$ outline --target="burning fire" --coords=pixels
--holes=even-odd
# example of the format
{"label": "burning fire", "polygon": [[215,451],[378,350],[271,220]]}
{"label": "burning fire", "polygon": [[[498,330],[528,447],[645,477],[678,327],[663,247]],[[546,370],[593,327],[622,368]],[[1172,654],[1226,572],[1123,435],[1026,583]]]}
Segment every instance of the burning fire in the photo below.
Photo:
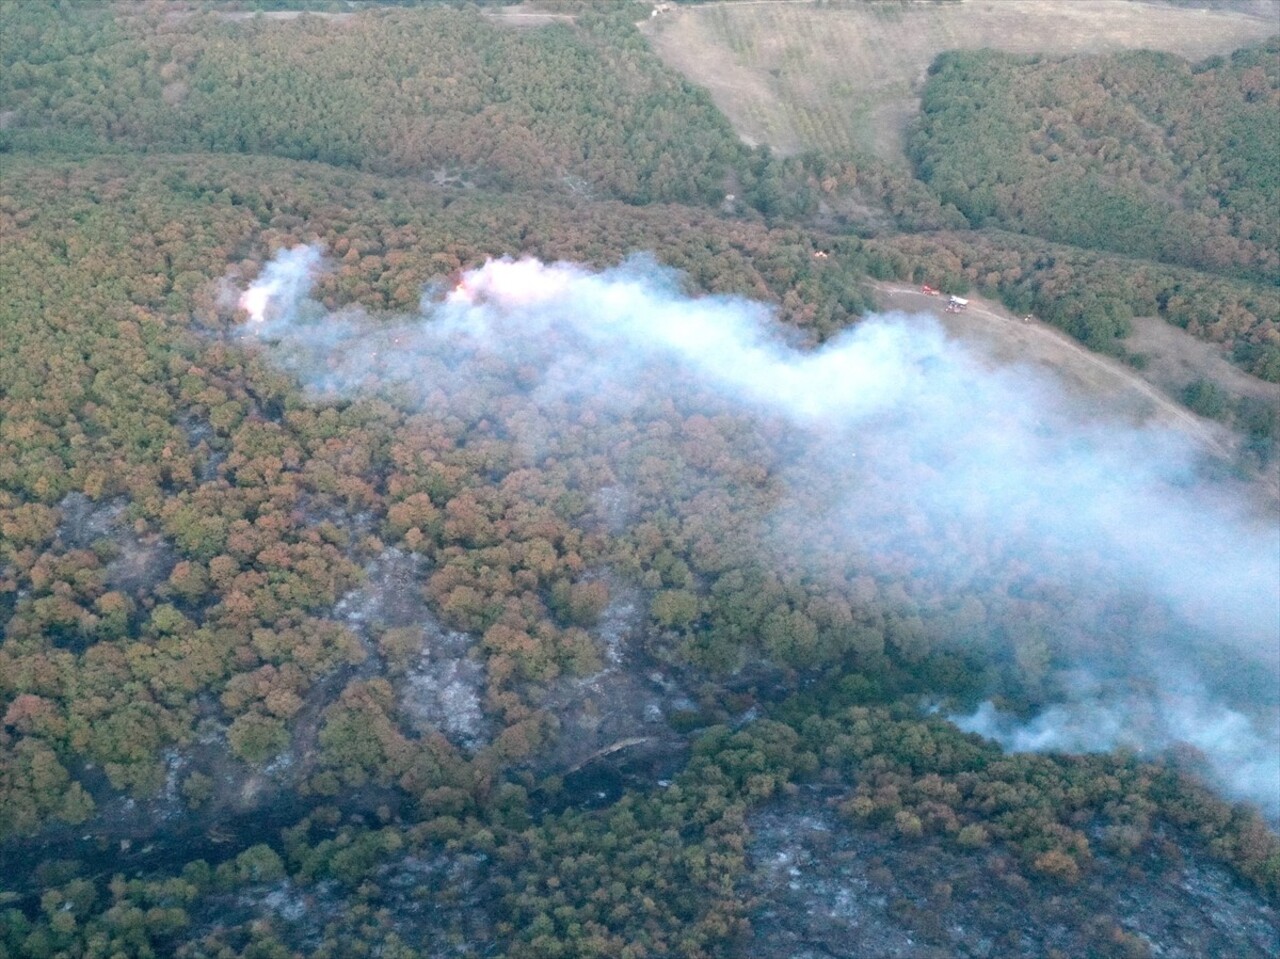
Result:
{"label": "burning fire", "polygon": [[556,265],[549,266],[533,259],[525,259],[517,261],[505,260],[491,261],[476,269],[466,271],[447,299],[450,303],[474,304],[484,301],[491,301],[503,306],[523,306],[545,301],[561,295],[567,290],[573,278],[570,272]]}
{"label": "burning fire", "polygon": [[317,245],[295,247],[278,253],[261,274],[238,299],[238,306],[248,314],[251,324],[263,324],[269,321],[285,318],[307,293],[320,262],[321,252]]}
{"label": "burning fire", "polygon": [[264,322],[267,308],[273,295],[276,291],[276,284],[271,283],[252,286],[242,294],[239,300],[239,307],[249,314],[251,322],[258,323]]}

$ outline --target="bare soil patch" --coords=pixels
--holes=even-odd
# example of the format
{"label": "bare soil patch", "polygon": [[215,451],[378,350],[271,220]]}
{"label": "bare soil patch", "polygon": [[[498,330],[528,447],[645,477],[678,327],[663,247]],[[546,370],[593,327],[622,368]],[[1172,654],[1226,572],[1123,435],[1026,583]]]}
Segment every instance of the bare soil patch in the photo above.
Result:
{"label": "bare soil patch", "polygon": [[483,9],[482,14],[488,19],[500,25],[518,28],[529,28],[558,23],[572,23],[575,19],[572,14],[550,12],[539,8],[536,4],[525,2],[519,4],[493,9]]}
{"label": "bare soil patch", "polygon": [[[357,11],[335,12],[312,10],[277,10],[273,11],[251,10],[217,10],[207,11],[201,4],[185,0],[167,0],[163,5],[163,14],[166,21],[175,22],[209,11],[221,19],[236,22],[252,20],[256,18],[272,21],[288,21],[304,16],[312,17],[339,23],[349,22],[357,15]],[[153,3],[141,2],[120,2],[113,8],[117,16],[150,16],[159,8]],[[392,7],[363,7],[359,12],[380,9],[395,9]]]}
{"label": "bare soil patch", "polygon": [[903,163],[903,135],[919,108],[919,96],[929,64],[944,50],[990,48],[1016,53],[1062,55],[1144,48],[1162,50],[1194,59],[1228,52],[1280,32],[1278,17],[1252,15],[1253,6],[1211,10],[1110,0],[970,0],[957,4],[850,2],[838,0],[751,0],[675,8],[645,21],[641,28],[665,62],[707,90],[747,144],[766,143],[784,154],[813,148],[840,154],[860,150]]}

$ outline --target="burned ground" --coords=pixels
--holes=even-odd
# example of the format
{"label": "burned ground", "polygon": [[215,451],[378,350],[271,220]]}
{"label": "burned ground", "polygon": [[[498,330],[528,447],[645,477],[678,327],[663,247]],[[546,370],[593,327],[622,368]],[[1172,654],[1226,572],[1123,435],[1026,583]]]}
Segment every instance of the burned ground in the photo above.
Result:
{"label": "burned ground", "polygon": [[1171,835],[1123,860],[1099,853],[1090,874],[1073,886],[1050,880],[1028,880],[997,850],[960,851],[937,839],[905,840],[842,821],[821,789],[803,788],[796,795],[763,808],[749,819],[753,938],[744,955],[799,959],[862,956],[926,959],[1103,955],[1160,956],[1176,959],[1216,956],[1262,959],[1273,954],[1280,937],[1280,914],[1194,848],[1187,838]]}

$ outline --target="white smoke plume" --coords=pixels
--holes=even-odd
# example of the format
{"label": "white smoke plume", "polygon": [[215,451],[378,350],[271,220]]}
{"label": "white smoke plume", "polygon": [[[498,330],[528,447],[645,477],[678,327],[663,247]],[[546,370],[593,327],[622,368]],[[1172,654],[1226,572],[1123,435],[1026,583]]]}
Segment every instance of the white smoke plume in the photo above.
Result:
{"label": "white smoke plume", "polygon": [[1228,796],[1256,803],[1272,821],[1280,819],[1280,723],[1252,720],[1240,712],[1206,698],[1203,690],[1176,692],[1165,688],[1148,697],[1087,698],[1052,706],[1025,723],[985,702],[972,714],[950,716],[959,728],[994,740],[1010,752],[1101,752],[1122,748],[1148,755],[1179,745],[1194,747],[1208,771]]}
{"label": "white smoke plume", "polygon": [[259,278],[241,296],[238,305],[248,314],[251,323],[262,324],[271,319],[291,319],[291,310],[308,291],[321,262],[321,254],[318,248],[311,246],[299,246],[279,253],[268,265]]}
{"label": "white smoke plume", "polygon": [[[390,322],[353,311],[306,320],[297,308],[319,260],[318,251],[302,248],[278,256],[255,286],[250,333],[318,394],[378,389],[434,413],[481,421],[477,384],[510,384],[511,399],[529,409],[522,441],[532,450],[556,444],[556,413],[579,403],[624,410],[679,400],[687,410],[700,404],[755,421],[772,470],[790,494],[761,523],[777,559],[907,584],[916,605],[991,624],[999,636],[973,636],[957,624],[953,641],[1018,651],[1018,666],[1042,696],[1059,702],[1022,728],[985,707],[961,722],[1015,749],[1163,748],[1184,741],[1204,751],[1224,788],[1275,811],[1280,748],[1280,529],[1200,478],[1197,453],[1179,434],[1080,412],[1049,374],[995,362],[952,338],[929,316],[874,316],[818,349],[802,350],[762,305],[732,298],[687,296],[674,275],[643,258],[597,274],[569,264],[500,260],[466,272],[452,292],[425,294],[419,315]],[[1083,696],[1068,678],[1084,670],[1096,677],[1097,688]]]}

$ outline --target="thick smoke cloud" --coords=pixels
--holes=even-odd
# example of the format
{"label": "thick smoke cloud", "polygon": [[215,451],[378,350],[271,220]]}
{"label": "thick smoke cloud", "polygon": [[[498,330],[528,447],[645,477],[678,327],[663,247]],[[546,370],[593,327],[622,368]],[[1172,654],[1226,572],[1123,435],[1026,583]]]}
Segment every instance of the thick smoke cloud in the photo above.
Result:
{"label": "thick smoke cloud", "polygon": [[240,298],[239,305],[248,314],[251,323],[262,324],[271,319],[288,320],[292,318],[292,309],[309,290],[321,260],[320,250],[311,246],[302,246],[280,252],[267,266],[262,275]]}
{"label": "thick smoke cloud", "polygon": [[[1018,750],[1162,749],[1182,741],[1202,750],[1223,789],[1280,813],[1280,531],[1201,479],[1197,452],[1175,433],[1081,413],[1049,374],[994,362],[951,338],[929,316],[874,316],[817,350],[802,350],[762,305],[731,298],[691,298],[680,291],[677,277],[643,258],[598,274],[567,264],[498,260],[464,274],[454,290],[428,290],[418,316],[392,322],[353,311],[330,315],[303,300],[320,256],[303,247],[278,256],[241,301],[254,320],[246,329],[319,395],[377,389],[433,411],[476,417],[474,383],[506,378],[522,404],[545,413],[581,397],[621,412],[674,395],[714,403],[766,425],[789,496],[759,523],[763,540],[784,561],[867,571],[913,584],[912,598],[935,605],[976,600],[992,623],[1010,595],[1020,603],[999,629],[1021,649],[1019,666],[1051,706],[1022,724],[986,705],[958,722]],[[533,449],[555,444],[555,427],[542,416],[518,439]],[[981,646],[995,639],[958,632],[955,641]]]}

